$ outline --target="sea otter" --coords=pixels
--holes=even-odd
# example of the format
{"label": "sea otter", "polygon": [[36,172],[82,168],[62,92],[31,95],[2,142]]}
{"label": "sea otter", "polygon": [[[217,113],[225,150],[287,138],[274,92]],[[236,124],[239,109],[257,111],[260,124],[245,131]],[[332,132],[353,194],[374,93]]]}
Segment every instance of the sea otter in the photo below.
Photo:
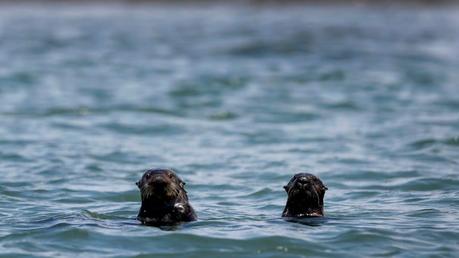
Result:
{"label": "sea otter", "polygon": [[323,206],[323,202],[325,191],[328,189],[317,176],[307,173],[298,173],[292,177],[288,184],[284,186],[284,188],[288,195],[287,203],[281,217],[311,217],[322,216],[324,215]]}
{"label": "sea otter", "polygon": [[150,169],[145,172],[140,180],[135,184],[139,187],[141,195],[141,206],[137,218],[142,224],[156,226],[162,226],[175,225],[181,222],[193,221],[197,219],[195,212],[191,205],[189,204],[187,194],[184,188],[185,183],[177,176],[173,170],[167,169]]}

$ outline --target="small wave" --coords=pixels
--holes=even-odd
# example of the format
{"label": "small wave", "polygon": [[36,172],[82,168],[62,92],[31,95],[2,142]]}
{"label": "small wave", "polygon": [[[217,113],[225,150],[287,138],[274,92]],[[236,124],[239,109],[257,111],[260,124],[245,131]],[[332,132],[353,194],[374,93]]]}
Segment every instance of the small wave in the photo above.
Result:
{"label": "small wave", "polygon": [[179,134],[184,132],[183,128],[177,125],[167,124],[161,123],[163,124],[153,124],[145,125],[147,124],[138,125],[134,125],[122,123],[114,122],[110,122],[99,126],[109,131],[118,133],[123,134],[146,135],[157,134],[165,134],[170,135],[175,134]]}
{"label": "small wave", "polygon": [[426,191],[453,190],[459,188],[459,181],[455,178],[450,178],[447,177],[443,178],[424,178],[414,179],[407,182],[403,184],[397,186],[400,190],[413,191]]}
{"label": "small wave", "polygon": [[412,148],[412,149],[419,150],[427,149],[433,146],[438,145],[443,145],[448,146],[455,147],[459,146],[459,136],[457,137],[453,137],[440,139],[432,138],[428,138],[417,140],[408,144],[408,146]]}
{"label": "small wave", "polygon": [[102,220],[124,220],[127,218],[119,216],[111,214],[104,213],[100,213],[87,210],[83,210],[82,215],[87,218],[91,219]]}
{"label": "small wave", "polygon": [[209,116],[210,121],[211,120],[218,121],[224,121],[233,120],[237,118],[238,116],[236,113],[228,111],[225,111],[221,112],[215,113]]}

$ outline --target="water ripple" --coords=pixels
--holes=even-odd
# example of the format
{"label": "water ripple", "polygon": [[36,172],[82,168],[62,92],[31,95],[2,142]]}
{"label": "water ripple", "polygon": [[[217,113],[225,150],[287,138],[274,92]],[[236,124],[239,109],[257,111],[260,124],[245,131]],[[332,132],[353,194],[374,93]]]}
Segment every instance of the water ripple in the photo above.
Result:
{"label": "water ripple", "polygon": [[[291,257],[318,256],[322,257],[425,256],[454,257],[458,252],[459,227],[458,132],[459,127],[458,54],[458,17],[456,8],[393,8],[295,5],[276,8],[269,6],[161,6],[142,5],[1,6],[0,15],[0,256],[5,257]],[[199,221],[171,227],[158,228],[143,226],[135,219],[140,206],[140,196],[135,183],[149,167],[174,167],[185,182],[190,199],[199,216]],[[325,196],[325,219],[285,220],[281,218],[287,195],[282,188],[294,173],[302,171],[317,174],[329,188]]]}

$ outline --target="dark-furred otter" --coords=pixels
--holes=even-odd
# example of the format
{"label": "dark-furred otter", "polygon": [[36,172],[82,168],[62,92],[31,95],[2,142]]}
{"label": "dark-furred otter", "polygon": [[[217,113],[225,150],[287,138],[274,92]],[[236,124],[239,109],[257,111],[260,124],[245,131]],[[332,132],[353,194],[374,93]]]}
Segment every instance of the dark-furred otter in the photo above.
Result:
{"label": "dark-furred otter", "polygon": [[284,188],[288,195],[287,203],[281,217],[307,217],[322,216],[324,215],[323,206],[323,202],[325,191],[328,189],[318,177],[308,173],[299,173],[294,176]]}
{"label": "dark-furred otter", "polygon": [[192,207],[188,202],[187,194],[184,188],[185,183],[170,169],[151,169],[146,171],[140,180],[136,183],[140,190],[142,203],[137,218],[143,224],[155,226],[162,226],[175,225],[181,222],[195,221],[197,217]]}

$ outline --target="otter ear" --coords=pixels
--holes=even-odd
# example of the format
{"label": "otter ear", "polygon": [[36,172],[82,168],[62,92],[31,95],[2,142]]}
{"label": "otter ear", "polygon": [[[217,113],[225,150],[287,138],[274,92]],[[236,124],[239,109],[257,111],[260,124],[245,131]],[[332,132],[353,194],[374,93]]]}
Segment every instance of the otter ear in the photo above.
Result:
{"label": "otter ear", "polygon": [[283,186],[283,187],[286,192],[288,192],[289,188],[289,187],[290,186],[287,185]]}
{"label": "otter ear", "polygon": [[184,188],[185,184],[185,183],[181,178],[177,176],[176,178],[177,178],[178,183],[181,188]]}

